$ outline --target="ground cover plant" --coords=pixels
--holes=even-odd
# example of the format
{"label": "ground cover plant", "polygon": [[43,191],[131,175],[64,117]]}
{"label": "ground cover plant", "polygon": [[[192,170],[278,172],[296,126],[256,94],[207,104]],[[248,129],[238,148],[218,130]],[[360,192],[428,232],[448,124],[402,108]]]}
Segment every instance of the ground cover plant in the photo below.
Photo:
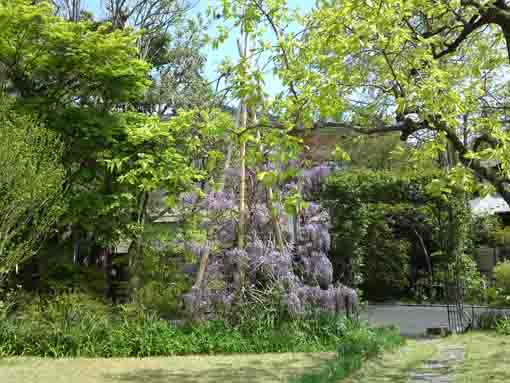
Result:
{"label": "ground cover plant", "polygon": [[[335,351],[340,344],[353,344],[359,336],[363,348],[363,333],[369,338],[374,335],[365,325],[334,314],[319,312],[311,312],[299,320],[286,320],[279,317],[277,312],[261,305],[252,305],[245,310],[241,309],[235,323],[228,323],[224,320],[215,320],[184,325],[178,327],[152,313],[130,305],[112,308],[82,294],[63,294],[51,299],[37,299],[9,317],[5,314],[0,326],[0,356],[82,357],[143,357],[169,355],[208,354],[306,352],[318,352]],[[379,347],[377,341],[369,347]],[[359,352],[354,348],[353,353]]]}

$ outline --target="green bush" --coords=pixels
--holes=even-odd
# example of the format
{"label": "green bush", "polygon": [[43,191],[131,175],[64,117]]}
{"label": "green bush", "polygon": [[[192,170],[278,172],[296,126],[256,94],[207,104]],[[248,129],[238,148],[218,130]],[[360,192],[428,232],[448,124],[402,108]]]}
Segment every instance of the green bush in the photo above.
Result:
{"label": "green bush", "polygon": [[142,309],[156,312],[164,318],[169,319],[177,317],[179,309],[179,298],[189,287],[182,282],[174,282],[166,283],[159,281],[150,281],[144,285],[141,289],[139,289],[134,297],[135,304],[139,305]]}
{"label": "green bush", "polygon": [[497,327],[499,322],[507,316],[503,313],[498,311],[488,311],[479,315],[477,319],[477,328],[484,330],[495,330]]}
{"label": "green bush", "polygon": [[368,228],[367,237],[366,252],[364,262],[360,269],[363,276],[363,281],[360,287],[371,300],[382,301],[389,298],[402,296],[402,292],[408,290],[409,284],[409,257],[410,243],[406,240],[396,238],[389,223],[384,221],[382,217],[380,221],[374,220]]}
{"label": "green bush", "polygon": [[496,326],[495,326],[497,333],[508,336],[509,334],[510,336],[510,317],[509,317],[505,315],[500,318],[496,321]]}
{"label": "green bush", "polygon": [[501,289],[506,294],[510,293],[510,262],[504,261],[506,262],[499,263],[494,269],[494,274],[496,281],[496,287]]}
{"label": "green bush", "polygon": [[465,302],[474,304],[483,302],[486,298],[486,289],[484,288],[485,284],[484,283],[478,267],[475,260],[471,256],[467,254],[462,254],[460,265],[462,274],[462,279],[464,286],[464,295]]}

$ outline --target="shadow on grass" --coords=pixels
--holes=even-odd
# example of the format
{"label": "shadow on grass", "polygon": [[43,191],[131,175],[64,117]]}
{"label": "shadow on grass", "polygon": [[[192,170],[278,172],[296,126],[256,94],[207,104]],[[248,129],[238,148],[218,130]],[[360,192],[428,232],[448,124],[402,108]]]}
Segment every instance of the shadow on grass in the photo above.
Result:
{"label": "shadow on grass", "polygon": [[376,376],[367,376],[364,374],[356,374],[355,372],[360,369],[367,360],[363,360],[348,362],[331,362],[324,366],[322,371],[318,374],[310,373],[290,381],[293,383],[320,383],[339,382],[347,378],[346,382],[353,383],[371,383],[380,382],[407,383],[409,380],[409,367],[396,368],[394,364],[384,363],[380,360],[372,358],[370,362],[377,370]]}
{"label": "shadow on grass", "polygon": [[[263,383],[284,382],[293,376],[297,376],[303,373],[303,368],[298,367],[301,360],[296,359],[279,362],[267,362],[256,360],[250,363],[250,366],[237,366],[232,363],[222,363],[207,369],[184,369],[180,368],[175,370],[162,368],[154,369],[140,369],[116,375],[105,374],[102,376],[112,382],[125,383],[197,383],[201,382],[222,383]],[[320,368],[324,362],[324,357],[316,356],[311,356],[308,360],[311,367],[307,366],[306,370],[316,370]]]}
{"label": "shadow on grass", "polygon": [[25,363],[22,359],[18,358],[0,358],[0,367],[9,367]]}

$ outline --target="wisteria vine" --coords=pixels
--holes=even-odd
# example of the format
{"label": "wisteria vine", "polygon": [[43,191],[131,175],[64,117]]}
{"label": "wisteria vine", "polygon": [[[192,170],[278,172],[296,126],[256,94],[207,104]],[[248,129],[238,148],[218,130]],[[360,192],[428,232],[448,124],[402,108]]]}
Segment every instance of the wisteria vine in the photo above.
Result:
{"label": "wisteria vine", "polygon": [[[356,291],[347,287],[333,284],[333,267],[327,255],[331,244],[329,231],[330,215],[316,202],[310,202],[293,217],[285,212],[281,205],[271,206],[278,211],[278,222],[284,240],[283,248],[277,246],[266,194],[260,185],[254,185],[251,190],[247,221],[247,243],[244,249],[237,248],[236,243],[238,224],[236,194],[228,185],[234,185],[239,173],[236,169],[226,169],[226,185],[223,190],[209,192],[200,200],[194,195],[185,195],[181,201],[186,204],[196,204],[204,213],[205,225],[212,240],[204,244],[189,244],[189,250],[200,260],[207,253],[207,270],[203,281],[182,297],[186,311],[194,319],[204,319],[232,309],[241,288],[263,288],[275,282],[284,290],[283,305],[291,317],[298,317],[304,314],[308,307],[331,312],[341,312],[352,309],[357,303]],[[320,191],[321,184],[331,171],[327,165],[319,165],[302,171],[300,176],[280,188],[283,195],[293,193],[298,189],[309,200]]]}

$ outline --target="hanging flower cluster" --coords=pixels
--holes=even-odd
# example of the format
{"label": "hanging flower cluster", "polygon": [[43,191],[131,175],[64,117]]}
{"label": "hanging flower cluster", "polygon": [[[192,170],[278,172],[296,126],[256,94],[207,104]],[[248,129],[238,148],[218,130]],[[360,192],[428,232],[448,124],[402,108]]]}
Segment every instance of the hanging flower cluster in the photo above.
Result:
{"label": "hanging flower cluster", "polygon": [[[208,259],[206,276],[201,287],[195,287],[182,298],[187,311],[193,318],[204,318],[229,311],[242,284],[246,287],[263,287],[277,282],[286,292],[283,301],[288,312],[293,318],[301,315],[310,307],[331,312],[342,312],[356,304],[356,294],[354,290],[342,286],[338,287],[333,286],[333,267],[327,255],[331,241],[329,233],[330,218],[327,212],[317,203],[311,202],[294,217],[290,217],[279,204],[271,206],[278,211],[277,220],[283,239],[283,247],[278,245],[274,231],[275,223],[263,193],[258,190],[252,190],[247,217],[247,240],[245,249],[236,248],[238,224],[234,214],[228,214],[232,210],[236,210],[238,205],[233,192],[221,191],[208,193],[204,199],[198,202],[200,207],[210,212],[225,211],[224,215],[207,224],[214,225],[214,235],[217,246]],[[304,195],[312,195],[320,189],[320,184],[329,173],[329,169],[325,164],[304,171],[301,178],[281,186],[282,192],[294,192],[301,184]],[[206,251],[212,251],[199,245],[193,245],[189,248],[199,260]],[[225,177],[237,177],[239,172],[229,169]]]}

